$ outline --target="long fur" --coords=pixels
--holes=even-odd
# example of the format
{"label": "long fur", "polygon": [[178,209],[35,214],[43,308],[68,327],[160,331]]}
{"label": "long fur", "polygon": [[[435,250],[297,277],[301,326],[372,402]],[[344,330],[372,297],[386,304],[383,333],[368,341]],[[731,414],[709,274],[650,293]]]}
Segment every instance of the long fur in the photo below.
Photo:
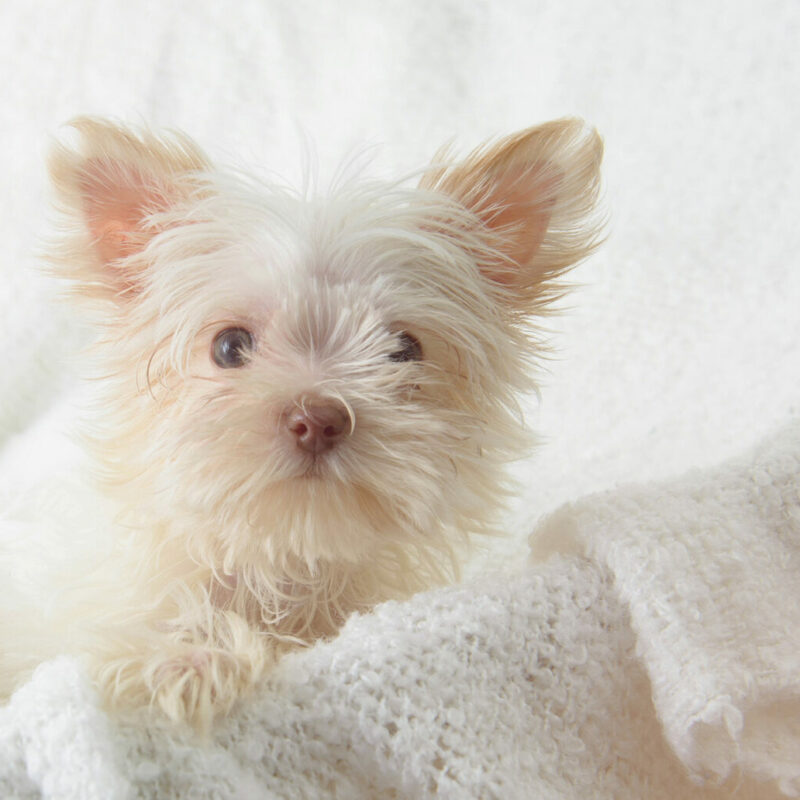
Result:
{"label": "long fur", "polygon": [[[63,223],[52,261],[98,328],[90,356],[96,387],[84,434],[98,496],[109,510],[102,532],[104,557],[70,566],[55,608],[0,611],[0,636],[13,625],[18,637],[15,658],[0,652],[0,688],[8,693],[38,659],[60,649],[83,653],[112,707],[157,703],[173,719],[189,719],[202,728],[263,675],[283,649],[333,635],[349,614],[456,578],[460,553],[473,534],[491,533],[508,487],[504,466],[533,445],[517,407],[519,395],[532,390],[531,361],[540,345],[534,321],[561,290],[556,279],[596,247],[600,222],[595,213],[601,145],[597,135],[574,119],[527,130],[450,164],[440,155],[417,188],[358,180],[340,182],[331,193],[309,196],[217,168],[184,135],[128,130],[107,121],[76,120],[77,145],[56,147],[50,165]],[[285,427],[286,412],[310,400],[346,408],[351,433],[318,459],[300,452]],[[240,369],[219,369],[209,356],[215,333],[234,326],[250,329],[258,345]],[[422,345],[422,360],[392,360],[401,332],[411,333]],[[18,614],[29,614],[38,632],[26,638]]]}

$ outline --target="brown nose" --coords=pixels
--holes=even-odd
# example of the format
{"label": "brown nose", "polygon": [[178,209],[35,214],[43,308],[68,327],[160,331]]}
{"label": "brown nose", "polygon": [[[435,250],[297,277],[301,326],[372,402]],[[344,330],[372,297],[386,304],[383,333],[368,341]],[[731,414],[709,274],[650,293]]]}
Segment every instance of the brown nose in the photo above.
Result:
{"label": "brown nose", "polygon": [[335,401],[330,401],[317,404],[296,407],[288,413],[286,423],[289,430],[294,436],[297,444],[301,449],[313,454],[317,454],[331,449],[342,438],[350,433],[350,419],[344,407]]}

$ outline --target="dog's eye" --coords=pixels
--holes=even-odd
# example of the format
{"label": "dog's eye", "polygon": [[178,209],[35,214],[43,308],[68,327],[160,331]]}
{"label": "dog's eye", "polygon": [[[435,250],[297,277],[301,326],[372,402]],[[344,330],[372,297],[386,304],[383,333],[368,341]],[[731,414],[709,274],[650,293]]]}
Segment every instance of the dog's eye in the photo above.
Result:
{"label": "dog's eye", "polygon": [[420,342],[413,336],[406,332],[401,332],[398,338],[399,348],[390,354],[389,358],[393,361],[398,362],[417,361],[422,359],[423,354]]}
{"label": "dog's eye", "polygon": [[215,336],[212,346],[212,358],[217,365],[222,368],[237,368],[243,366],[246,362],[249,354],[254,348],[254,340],[252,334],[246,329],[237,327],[222,330]]}

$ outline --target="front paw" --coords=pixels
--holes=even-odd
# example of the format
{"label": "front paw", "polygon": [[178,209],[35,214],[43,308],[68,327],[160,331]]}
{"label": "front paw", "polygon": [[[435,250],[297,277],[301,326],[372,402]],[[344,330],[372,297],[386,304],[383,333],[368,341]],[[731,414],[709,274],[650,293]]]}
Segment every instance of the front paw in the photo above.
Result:
{"label": "front paw", "polygon": [[161,650],[151,652],[149,657],[136,656],[107,661],[97,668],[97,678],[109,706],[120,710],[146,706],[159,708],[171,719],[177,722],[185,721],[198,731],[207,732],[214,718],[228,712],[238,698],[263,676],[271,659],[262,642],[255,640],[249,647],[232,651],[203,644],[173,643]]}
{"label": "front paw", "polygon": [[145,680],[150,690],[151,704],[156,705],[171,719],[177,721],[185,720],[198,729],[207,729],[214,717],[228,712],[238,697],[247,691],[263,672],[263,665],[253,663],[252,657],[220,650],[201,647],[188,647],[185,652],[171,655],[161,660],[155,660],[145,667]]}

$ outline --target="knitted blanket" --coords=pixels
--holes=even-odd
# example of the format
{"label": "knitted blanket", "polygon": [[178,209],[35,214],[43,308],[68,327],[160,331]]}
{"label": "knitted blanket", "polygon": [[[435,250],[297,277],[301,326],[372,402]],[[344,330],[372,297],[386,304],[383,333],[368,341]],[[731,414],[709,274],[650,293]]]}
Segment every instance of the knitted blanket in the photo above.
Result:
{"label": "knitted blanket", "polygon": [[551,514],[533,536],[536,561],[512,575],[496,575],[377,608],[373,614],[352,618],[337,639],[286,657],[269,681],[201,744],[182,732],[142,720],[112,721],[98,707],[98,698],[77,663],[65,658],[44,664],[0,713],[0,794],[7,798],[295,798],[614,798],[768,798],[800,795],[800,676],[796,667],[800,639],[800,424],[793,424],[743,458],[668,483],[635,486],[589,497]]}

